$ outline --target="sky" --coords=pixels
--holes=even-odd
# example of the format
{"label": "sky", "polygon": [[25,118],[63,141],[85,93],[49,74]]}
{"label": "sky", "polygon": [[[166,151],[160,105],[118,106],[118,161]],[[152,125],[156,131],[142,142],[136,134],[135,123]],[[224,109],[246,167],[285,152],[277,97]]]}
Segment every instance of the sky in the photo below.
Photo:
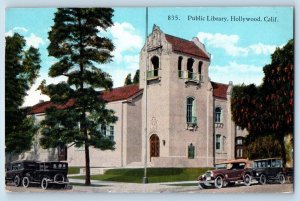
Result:
{"label": "sky", "polygon": [[[148,34],[151,33],[153,25],[156,24],[165,33],[189,40],[196,36],[205,45],[206,49],[211,55],[211,63],[209,69],[209,76],[214,82],[228,83],[232,80],[234,84],[248,84],[253,83],[257,85],[261,84],[263,77],[263,66],[271,62],[271,55],[277,47],[281,47],[293,38],[293,7],[187,7],[176,8],[160,7],[156,7],[148,9]],[[105,65],[98,66],[111,75],[114,83],[114,87],[123,86],[125,78],[128,73],[134,74],[139,67],[139,54],[145,40],[146,30],[146,8],[114,8],[113,26],[108,29],[103,35],[109,37],[115,45],[113,62]],[[55,78],[48,77],[48,71],[50,67],[56,60],[52,57],[48,56],[47,47],[49,45],[48,34],[53,24],[54,13],[56,12],[56,8],[11,8],[6,10],[6,17],[5,36],[11,36],[15,31],[24,36],[28,47],[31,45],[39,49],[42,61],[41,66],[40,75],[36,82],[29,91],[23,106],[30,106],[39,102],[39,100],[49,100],[49,97],[43,95],[36,89],[42,80],[46,78],[47,84],[56,83],[67,79],[63,77]],[[246,19],[250,18],[257,21],[241,21],[242,18]]]}

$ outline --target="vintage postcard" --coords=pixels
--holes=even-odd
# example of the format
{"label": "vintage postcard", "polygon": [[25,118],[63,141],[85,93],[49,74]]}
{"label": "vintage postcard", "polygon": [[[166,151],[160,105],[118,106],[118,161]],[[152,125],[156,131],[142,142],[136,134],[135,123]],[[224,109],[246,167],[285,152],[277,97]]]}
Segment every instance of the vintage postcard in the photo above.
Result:
{"label": "vintage postcard", "polygon": [[7,192],[86,192],[147,193],[168,192],[201,193],[294,193],[294,7],[141,7],[137,8],[125,7],[101,8],[6,8],[5,47],[5,187]]}

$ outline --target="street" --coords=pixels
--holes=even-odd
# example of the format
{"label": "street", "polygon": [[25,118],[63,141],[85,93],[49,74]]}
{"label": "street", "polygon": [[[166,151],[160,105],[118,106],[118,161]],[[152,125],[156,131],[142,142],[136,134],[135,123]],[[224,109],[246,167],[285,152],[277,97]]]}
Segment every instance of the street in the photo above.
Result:
{"label": "street", "polygon": [[264,185],[254,184],[250,186],[246,186],[242,184],[237,184],[232,187],[225,187],[221,189],[209,188],[211,189],[199,189],[196,182],[183,182],[161,183],[154,183],[142,184],[130,183],[112,182],[92,181],[92,186],[85,186],[77,183],[79,180],[70,181],[77,184],[72,186],[72,189],[60,189],[50,188],[46,190],[40,189],[42,188],[38,186],[26,188],[22,187],[17,187],[10,185],[6,186],[6,191],[9,192],[64,192],[68,193],[75,192],[96,192],[119,193],[169,193],[173,192],[186,193],[293,193],[293,184],[289,183],[283,184],[268,184]]}

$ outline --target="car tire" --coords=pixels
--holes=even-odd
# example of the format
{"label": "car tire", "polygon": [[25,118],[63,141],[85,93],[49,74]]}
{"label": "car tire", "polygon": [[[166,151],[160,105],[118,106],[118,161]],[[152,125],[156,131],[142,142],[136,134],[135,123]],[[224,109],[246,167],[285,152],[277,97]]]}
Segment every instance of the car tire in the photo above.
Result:
{"label": "car tire", "polygon": [[14,185],[17,187],[21,185],[21,179],[19,175],[16,175],[13,181]]}
{"label": "car tire", "polygon": [[278,174],[279,182],[280,184],[284,184],[286,180],[284,174],[280,173]]}
{"label": "car tire", "polygon": [[199,183],[199,189],[206,189],[207,187],[205,184],[201,183]]}
{"label": "car tire", "polygon": [[265,174],[261,174],[259,179],[259,183],[262,185],[265,185],[267,182],[267,178]]}
{"label": "car tire", "polygon": [[59,173],[55,175],[54,178],[54,182],[61,183],[65,182],[65,178],[63,174]]}
{"label": "car tire", "polygon": [[251,184],[251,179],[252,181],[251,175],[247,174],[244,176],[244,183],[246,186],[250,186]]}
{"label": "car tire", "polygon": [[44,177],[41,182],[41,185],[42,189],[46,190],[48,186],[48,178]]}
{"label": "car tire", "polygon": [[28,188],[30,183],[30,181],[28,177],[24,177],[22,180],[22,183],[23,187]]}
{"label": "car tire", "polygon": [[219,189],[223,187],[224,182],[222,177],[220,176],[218,176],[215,180],[214,185],[215,183],[215,187]]}

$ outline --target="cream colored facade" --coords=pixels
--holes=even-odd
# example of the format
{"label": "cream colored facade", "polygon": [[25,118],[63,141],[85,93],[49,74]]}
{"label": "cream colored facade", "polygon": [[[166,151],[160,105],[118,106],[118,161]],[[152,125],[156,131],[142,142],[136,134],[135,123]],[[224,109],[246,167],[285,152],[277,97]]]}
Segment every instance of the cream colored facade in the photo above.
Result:
{"label": "cream colored facade", "polygon": [[[90,153],[91,167],[129,167],[144,166],[145,152],[147,150],[147,165],[153,167],[210,167],[216,162],[236,158],[235,148],[237,136],[245,136],[247,132],[238,130],[231,119],[230,99],[232,87],[232,82],[227,85],[211,82],[208,75],[211,56],[197,38],[189,41],[168,35],[162,32],[158,26],[154,26],[152,32],[148,38],[148,47],[144,46],[140,53],[140,90],[132,96],[125,99],[108,102],[107,107],[114,110],[118,120],[113,126],[114,138],[117,148],[113,151],[102,151],[91,148]],[[49,150],[42,150],[39,146],[37,136],[34,149],[19,156],[19,159],[55,160],[51,155]],[[84,150],[70,146],[67,152],[67,160],[70,166],[78,166],[82,167],[85,165]],[[38,122],[43,118],[43,114],[34,114]],[[58,153],[53,149],[53,156]],[[221,109],[217,115],[216,108]],[[144,66],[148,66],[147,73]]]}

